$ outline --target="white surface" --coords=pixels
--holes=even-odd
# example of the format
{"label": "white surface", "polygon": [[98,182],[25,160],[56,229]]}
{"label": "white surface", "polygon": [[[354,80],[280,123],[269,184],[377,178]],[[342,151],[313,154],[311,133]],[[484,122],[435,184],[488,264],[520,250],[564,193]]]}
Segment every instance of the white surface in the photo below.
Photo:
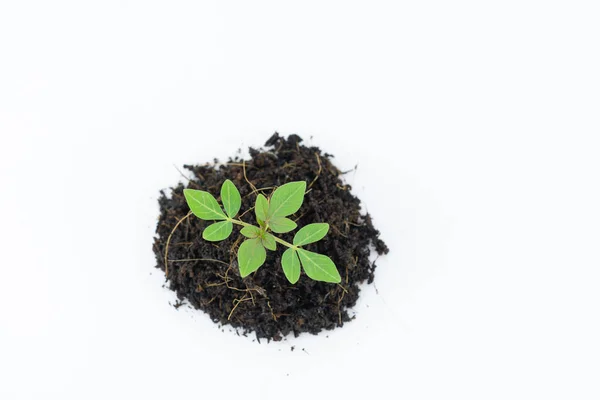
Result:
{"label": "white surface", "polygon": [[[2,1],[0,9],[0,399],[260,398],[419,399],[597,399],[600,395],[599,267],[600,214],[599,209],[600,12],[595,1],[415,2],[292,2]],[[275,129],[284,134],[298,133],[335,155],[340,168],[360,167],[349,178],[392,251],[379,260],[375,286],[364,287],[356,320],[340,330],[281,343],[261,344],[219,330],[203,313],[170,307],[174,299],[155,268],[151,245],[157,212],[156,193],[181,179],[174,166],[227,157],[240,147],[261,145]]]}

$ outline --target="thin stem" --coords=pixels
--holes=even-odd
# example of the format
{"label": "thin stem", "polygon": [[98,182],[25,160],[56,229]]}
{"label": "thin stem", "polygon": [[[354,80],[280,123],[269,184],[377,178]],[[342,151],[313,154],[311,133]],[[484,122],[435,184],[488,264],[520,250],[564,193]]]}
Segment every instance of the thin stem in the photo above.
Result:
{"label": "thin stem", "polygon": [[283,240],[273,235],[273,237],[275,240],[277,242],[287,247],[294,249],[294,250],[298,250],[300,248]]}
{"label": "thin stem", "polygon": [[[284,240],[279,238],[274,235],[272,235],[275,241],[287,247],[297,250],[300,248]],[[246,227],[248,226],[253,227],[260,229],[262,228],[258,227],[257,227],[251,224],[246,223],[240,220],[233,219],[229,219],[232,223]]]}
{"label": "thin stem", "polygon": [[231,222],[238,225],[245,226],[254,226],[254,225],[246,223],[240,220],[232,219],[230,219],[230,223]]}

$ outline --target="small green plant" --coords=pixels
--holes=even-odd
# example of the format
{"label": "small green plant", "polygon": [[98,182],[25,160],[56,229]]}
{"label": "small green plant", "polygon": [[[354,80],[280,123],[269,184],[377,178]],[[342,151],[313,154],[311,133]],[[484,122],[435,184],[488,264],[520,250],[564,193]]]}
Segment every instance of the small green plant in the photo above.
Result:
{"label": "small green plant", "polygon": [[303,202],[307,183],[302,181],[287,183],[276,189],[269,199],[258,193],[254,209],[258,226],[252,225],[235,218],[241,207],[241,195],[231,180],[226,180],[221,187],[221,199],[225,212],[214,197],[206,191],[185,189],[184,195],[192,213],[201,219],[216,221],[204,230],[202,236],[206,241],[219,241],[228,238],[232,232],[234,224],[242,226],[240,233],[247,239],[239,246],[237,256],[241,277],[246,277],[263,265],[266,259],[266,249],[274,251],[278,243],[287,247],[282,257],[282,268],[287,279],[294,285],[300,278],[301,265],[308,277],[314,280],[339,284],[341,278],[333,261],[327,256],[305,250],[301,246],[320,241],[327,233],[330,225],[326,223],[315,223],[304,226],[295,235],[291,244],[270,233],[287,233],[297,228],[297,224],[287,217],[298,211]]}

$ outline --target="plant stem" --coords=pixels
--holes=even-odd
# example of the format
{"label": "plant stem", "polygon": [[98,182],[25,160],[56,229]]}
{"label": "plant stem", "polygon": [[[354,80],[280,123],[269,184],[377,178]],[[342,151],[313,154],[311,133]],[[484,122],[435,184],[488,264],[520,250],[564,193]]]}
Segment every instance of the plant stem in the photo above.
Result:
{"label": "plant stem", "polygon": [[254,225],[246,223],[240,220],[233,219],[229,219],[232,223],[243,226],[254,226]]}
{"label": "plant stem", "polygon": [[276,242],[277,242],[292,249],[297,250],[300,248],[283,240],[273,235],[272,235]]}
{"label": "plant stem", "polygon": [[[287,247],[297,250],[300,248],[279,238],[274,235],[272,235],[275,241]],[[262,228],[258,227],[257,227],[251,224],[246,223],[240,220],[232,219],[230,219],[230,222],[239,225],[246,227],[246,226],[253,227],[260,229]]]}

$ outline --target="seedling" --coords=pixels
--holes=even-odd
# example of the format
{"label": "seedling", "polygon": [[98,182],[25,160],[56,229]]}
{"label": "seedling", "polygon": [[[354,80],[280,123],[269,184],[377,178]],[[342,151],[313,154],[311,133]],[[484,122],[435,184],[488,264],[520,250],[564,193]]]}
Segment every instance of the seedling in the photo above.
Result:
{"label": "seedling", "polygon": [[269,199],[259,193],[254,207],[258,227],[235,218],[241,207],[241,195],[231,180],[226,180],[221,187],[221,199],[225,212],[214,197],[206,191],[185,189],[184,195],[192,213],[201,219],[216,221],[204,230],[202,236],[206,241],[220,241],[230,237],[234,224],[242,226],[240,233],[247,239],[239,246],[237,256],[241,278],[254,272],[263,265],[266,259],[266,250],[276,250],[277,243],[289,248],[282,254],[282,268],[287,279],[294,285],[299,279],[301,266],[308,277],[314,280],[335,283],[341,282],[341,277],[333,261],[328,256],[304,250],[302,246],[319,241],[328,233],[329,223],[315,223],[304,226],[294,236],[293,243],[289,243],[271,233],[289,233],[297,228],[297,224],[287,217],[298,211],[303,202],[307,183],[302,181],[286,183],[275,190]]}

